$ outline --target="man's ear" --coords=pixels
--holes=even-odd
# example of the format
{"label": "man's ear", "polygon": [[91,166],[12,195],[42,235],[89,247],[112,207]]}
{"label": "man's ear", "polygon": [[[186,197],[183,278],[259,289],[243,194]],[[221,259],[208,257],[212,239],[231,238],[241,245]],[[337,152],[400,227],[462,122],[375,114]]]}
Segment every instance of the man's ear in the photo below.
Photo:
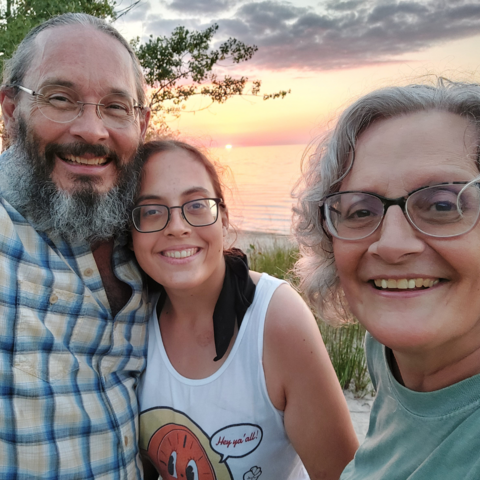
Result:
{"label": "man's ear", "polygon": [[141,137],[144,141],[151,114],[151,112],[149,108],[145,107],[145,111],[141,117],[140,121]]}
{"label": "man's ear", "polygon": [[11,135],[14,129],[14,125],[16,120],[14,113],[16,108],[16,104],[15,97],[12,91],[7,89],[2,89],[0,92],[0,103],[2,110],[2,115],[5,127],[8,134]]}

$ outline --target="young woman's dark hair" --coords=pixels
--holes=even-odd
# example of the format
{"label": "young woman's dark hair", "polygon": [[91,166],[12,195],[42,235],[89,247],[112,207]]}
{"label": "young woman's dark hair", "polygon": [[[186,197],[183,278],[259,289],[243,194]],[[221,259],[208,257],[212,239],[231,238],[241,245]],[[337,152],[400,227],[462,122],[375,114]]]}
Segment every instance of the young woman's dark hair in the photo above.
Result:
{"label": "young woman's dark hair", "polygon": [[[207,156],[194,146],[177,140],[153,140],[144,144],[143,149],[143,157],[145,162],[154,154],[168,151],[183,150],[191,154],[192,157],[204,165],[211,180],[214,188],[215,195],[225,201],[224,194],[224,190],[216,167],[212,161],[207,158]],[[225,207],[222,203],[220,206]]]}

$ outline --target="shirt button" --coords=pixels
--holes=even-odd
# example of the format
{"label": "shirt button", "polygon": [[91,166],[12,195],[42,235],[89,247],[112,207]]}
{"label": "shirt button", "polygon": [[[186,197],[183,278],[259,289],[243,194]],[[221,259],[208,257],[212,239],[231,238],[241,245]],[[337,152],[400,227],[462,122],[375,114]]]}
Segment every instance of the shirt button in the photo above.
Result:
{"label": "shirt button", "polygon": [[84,275],[87,277],[89,277],[93,275],[93,270],[90,268],[88,268],[84,270]]}
{"label": "shirt button", "polygon": [[51,304],[55,304],[58,300],[58,296],[55,294],[53,294],[51,295],[49,300]]}
{"label": "shirt button", "polygon": [[124,436],[124,442],[125,446],[128,446],[128,437],[126,436]]}

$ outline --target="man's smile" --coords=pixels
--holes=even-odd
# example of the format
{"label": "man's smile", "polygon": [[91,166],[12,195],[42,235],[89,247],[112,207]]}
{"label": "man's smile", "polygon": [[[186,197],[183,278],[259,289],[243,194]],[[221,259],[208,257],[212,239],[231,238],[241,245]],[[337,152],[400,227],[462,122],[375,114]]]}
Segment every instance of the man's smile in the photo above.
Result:
{"label": "man's smile", "polygon": [[93,166],[98,165],[104,165],[110,161],[111,159],[105,156],[101,157],[94,157],[88,158],[81,156],[77,156],[65,154],[63,155],[58,155],[59,158],[64,161],[69,163]]}

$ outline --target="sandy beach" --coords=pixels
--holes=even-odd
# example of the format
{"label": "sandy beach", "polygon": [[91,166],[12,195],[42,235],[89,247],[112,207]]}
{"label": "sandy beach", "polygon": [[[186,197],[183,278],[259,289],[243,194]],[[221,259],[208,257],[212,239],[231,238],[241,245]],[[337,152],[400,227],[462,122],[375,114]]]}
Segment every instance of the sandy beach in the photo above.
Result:
{"label": "sandy beach", "polygon": [[[275,246],[288,246],[296,243],[293,236],[266,232],[244,231],[230,232],[228,242],[233,242],[233,246],[241,249],[246,252],[252,243],[257,249],[268,248]],[[357,398],[352,392],[347,390],[344,393],[356,434],[360,442],[363,441],[368,430],[370,410],[374,399],[371,395],[367,395],[361,398]]]}
{"label": "sandy beach", "polygon": [[371,408],[374,398],[370,395],[360,398],[356,398],[352,392],[347,390],[344,393],[347,403],[354,428],[360,443],[362,443],[367,433],[369,424],[369,419]]}

